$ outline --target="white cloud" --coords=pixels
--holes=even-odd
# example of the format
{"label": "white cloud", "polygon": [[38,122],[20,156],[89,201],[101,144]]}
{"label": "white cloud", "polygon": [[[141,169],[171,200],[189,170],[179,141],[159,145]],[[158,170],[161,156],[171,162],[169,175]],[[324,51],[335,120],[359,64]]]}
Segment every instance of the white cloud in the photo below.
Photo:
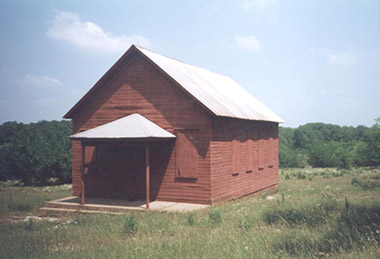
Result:
{"label": "white cloud", "polygon": [[329,54],[327,57],[328,62],[333,64],[344,65],[353,65],[357,63],[358,57],[356,53],[352,52],[344,52],[340,53],[334,54]]}
{"label": "white cloud", "polygon": [[241,48],[251,51],[256,51],[260,50],[260,45],[259,41],[256,37],[252,35],[246,36],[236,35],[234,38],[235,43]]}
{"label": "white cloud", "polygon": [[46,75],[42,76],[38,76],[27,74],[25,77],[20,80],[20,83],[24,85],[28,85],[30,86],[43,88],[56,87],[63,86],[63,84],[60,80]]}
{"label": "white cloud", "polygon": [[353,65],[357,64],[359,57],[360,56],[356,53],[351,51],[346,52],[334,53],[330,50],[325,48],[314,51],[316,50],[312,50],[312,53],[317,53],[325,57],[327,62],[332,64],[339,65]]}
{"label": "white cloud", "polygon": [[92,22],[82,20],[78,14],[60,11],[53,19],[47,32],[48,36],[58,40],[63,40],[87,50],[97,51],[103,53],[119,53],[123,52],[132,44],[136,44],[145,47],[151,47],[150,41],[146,38],[137,34],[116,36],[104,31],[100,26]]}
{"label": "white cloud", "polygon": [[244,0],[241,2],[241,6],[245,9],[248,10],[261,8],[259,9],[268,9],[273,8],[278,6],[278,1],[276,0]]}

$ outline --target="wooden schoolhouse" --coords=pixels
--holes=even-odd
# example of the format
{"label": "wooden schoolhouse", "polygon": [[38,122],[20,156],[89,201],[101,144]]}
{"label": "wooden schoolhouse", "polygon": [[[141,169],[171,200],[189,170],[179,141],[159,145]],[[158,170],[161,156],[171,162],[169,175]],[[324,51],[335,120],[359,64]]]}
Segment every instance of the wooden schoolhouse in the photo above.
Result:
{"label": "wooden schoolhouse", "polygon": [[72,157],[73,195],[80,196],[83,205],[86,197],[120,198],[130,200],[146,200],[147,209],[151,200],[208,204],[236,198],[278,185],[279,159],[278,125],[283,120],[230,78],[165,56],[137,46],[132,45],[127,51],[71,109],[64,117],[73,120]]}

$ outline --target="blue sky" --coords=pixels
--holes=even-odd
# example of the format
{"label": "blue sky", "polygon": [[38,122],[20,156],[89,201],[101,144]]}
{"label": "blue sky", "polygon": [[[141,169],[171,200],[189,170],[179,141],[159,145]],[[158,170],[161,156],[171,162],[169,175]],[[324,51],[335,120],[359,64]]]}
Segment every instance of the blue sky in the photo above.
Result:
{"label": "blue sky", "polygon": [[133,43],[166,55],[231,77],[285,120],[284,126],[294,127],[310,122],[322,122],[343,125],[372,125],[380,115],[380,1],[323,0],[315,1],[268,0],[200,1],[139,0],[119,1],[36,1],[0,0],[0,123],[7,121],[34,122],[41,120],[59,120],[129,47]]}

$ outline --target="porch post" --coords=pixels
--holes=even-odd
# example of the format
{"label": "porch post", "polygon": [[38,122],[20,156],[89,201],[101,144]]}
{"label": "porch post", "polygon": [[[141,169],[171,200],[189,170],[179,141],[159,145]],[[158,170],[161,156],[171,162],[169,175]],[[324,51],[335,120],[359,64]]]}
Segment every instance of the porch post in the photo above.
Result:
{"label": "porch post", "polygon": [[149,209],[150,195],[150,169],[149,152],[149,147],[147,143],[145,146],[145,162],[146,180],[146,209]]}
{"label": "porch post", "polygon": [[80,150],[82,151],[81,154],[81,205],[84,205],[85,201],[85,188],[84,179],[85,161],[85,145],[82,141],[81,145],[82,149]]}

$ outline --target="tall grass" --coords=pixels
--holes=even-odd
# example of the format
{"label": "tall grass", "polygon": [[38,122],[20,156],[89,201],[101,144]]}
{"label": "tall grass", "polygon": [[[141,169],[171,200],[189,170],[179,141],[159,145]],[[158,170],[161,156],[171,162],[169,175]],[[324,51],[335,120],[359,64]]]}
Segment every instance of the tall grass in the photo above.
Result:
{"label": "tall grass", "polygon": [[48,187],[0,187],[0,216],[10,213],[26,212],[35,211],[40,207],[47,201],[71,195],[71,185],[60,185],[62,186]]}
{"label": "tall grass", "polygon": [[[7,204],[2,206],[7,210],[0,219],[0,258],[23,258],[27,257],[48,258],[184,258],[287,258],[302,257],[306,258],[321,257],[344,258],[376,258],[380,252],[379,236],[380,230],[379,214],[380,202],[379,190],[375,188],[364,189],[357,185],[350,184],[354,177],[361,181],[368,179],[379,181],[375,175],[379,173],[378,169],[363,168],[350,170],[337,177],[332,176],[335,169],[288,169],[281,172],[280,179],[280,193],[276,194],[272,200],[251,196],[234,201],[213,205],[211,209],[207,209],[190,213],[144,212],[125,215],[74,215],[62,218],[57,222],[31,221],[13,222],[6,218],[13,213],[24,215],[34,212],[37,204],[60,193],[64,197],[69,191],[60,191],[53,186],[50,192],[45,189],[25,188],[21,189],[3,188],[0,194],[1,201],[9,202],[9,194],[13,195],[11,204],[18,202],[24,204],[31,204],[32,210],[10,210]],[[297,179],[297,172],[301,172],[307,179]],[[330,178],[322,178],[328,173]],[[290,179],[285,180],[286,175],[290,175]],[[137,231],[128,232],[136,227]]]}

